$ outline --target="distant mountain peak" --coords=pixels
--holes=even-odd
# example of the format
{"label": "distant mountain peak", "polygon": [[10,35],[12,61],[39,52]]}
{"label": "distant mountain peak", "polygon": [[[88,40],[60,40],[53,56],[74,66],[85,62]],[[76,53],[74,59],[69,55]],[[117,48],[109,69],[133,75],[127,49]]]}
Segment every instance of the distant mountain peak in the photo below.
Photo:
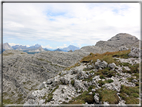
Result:
{"label": "distant mountain peak", "polygon": [[108,40],[109,41],[116,41],[121,40],[119,41],[123,40],[127,40],[125,39],[130,40],[138,41],[138,37],[137,39],[136,37],[131,35],[127,33],[119,33],[115,35],[115,36]]}

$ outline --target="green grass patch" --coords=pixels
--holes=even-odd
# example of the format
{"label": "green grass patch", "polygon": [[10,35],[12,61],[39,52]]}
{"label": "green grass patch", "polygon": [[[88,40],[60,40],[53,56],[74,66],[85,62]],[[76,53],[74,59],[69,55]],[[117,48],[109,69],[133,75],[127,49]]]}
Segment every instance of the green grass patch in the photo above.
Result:
{"label": "green grass patch", "polygon": [[[78,96],[79,97],[73,98],[71,101],[69,101],[69,103],[66,103],[66,104],[85,104],[86,101],[88,104],[94,104],[94,97],[93,94],[91,95],[88,94],[89,92],[88,91],[84,91],[81,95]],[[64,104],[65,104],[65,103]]]}
{"label": "green grass patch", "polygon": [[98,71],[99,72],[95,72],[96,75],[101,75],[101,78],[107,77],[111,77],[116,75],[116,72],[111,70],[109,70],[111,69],[107,67],[103,69]]}
{"label": "green grass patch", "polygon": [[[53,92],[57,89],[58,89],[59,86],[55,86],[57,87],[53,89],[55,90],[51,90],[53,91],[49,94],[48,95],[46,100],[45,98],[45,103],[50,102],[52,100],[53,96]],[[46,97],[45,95],[44,98]]]}
{"label": "green grass patch", "polygon": [[76,81],[72,80],[71,81],[72,86],[74,86],[74,82]]}
{"label": "green grass patch", "polygon": [[109,52],[108,52],[101,54],[96,53],[96,54],[91,53],[87,56],[83,58],[82,58],[81,62],[91,62],[92,59],[94,63],[95,61],[96,63],[97,59],[103,60],[109,63],[117,62],[116,59],[115,61],[113,57],[127,58],[130,57],[128,55],[130,52],[130,50],[125,50],[123,51]]}
{"label": "green grass patch", "polygon": [[117,92],[112,90],[104,89],[100,88],[102,89],[100,89],[95,92],[99,93],[99,95],[100,101],[105,102],[109,102],[109,104],[118,104],[119,100],[118,95],[117,97]]}
{"label": "green grass patch", "polygon": [[3,57],[4,56],[14,55],[14,53],[3,53]]}
{"label": "green grass patch", "polygon": [[45,59],[40,58],[36,58],[41,61],[45,61]]}
{"label": "green grass patch", "polygon": [[70,70],[70,69],[81,65],[78,63],[77,63],[74,65],[66,68],[63,70]]}
{"label": "green grass patch", "polygon": [[139,100],[137,99],[139,96],[139,87],[138,86],[134,87],[129,87],[122,85],[121,88],[120,93],[120,97],[121,95],[122,99],[126,101],[126,104],[138,104],[139,102]]}
{"label": "green grass patch", "polygon": [[132,70],[128,71],[124,69],[123,70],[122,72],[127,73],[131,73],[129,74],[135,73],[139,73],[139,64],[135,64],[133,65],[129,64],[128,67]]}

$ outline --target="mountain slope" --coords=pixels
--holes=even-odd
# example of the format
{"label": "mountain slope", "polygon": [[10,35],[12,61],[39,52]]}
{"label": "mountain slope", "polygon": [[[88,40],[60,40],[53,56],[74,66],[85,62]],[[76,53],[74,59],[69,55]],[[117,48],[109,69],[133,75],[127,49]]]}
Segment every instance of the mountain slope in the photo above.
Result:
{"label": "mountain slope", "polygon": [[74,51],[80,49],[78,47],[71,45],[68,46],[68,47],[60,49],[67,52],[71,50]]}
{"label": "mountain slope", "polygon": [[119,49],[123,46],[125,46],[130,49],[133,47],[139,47],[139,42],[141,41],[136,38],[136,37],[126,33],[120,33],[116,35],[107,41],[98,41],[95,46],[88,46],[82,47],[80,50],[76,50],[76,52],[82,52],[88,54],[91,52],[94,53],[101,53],[110,52],[119,51]]}

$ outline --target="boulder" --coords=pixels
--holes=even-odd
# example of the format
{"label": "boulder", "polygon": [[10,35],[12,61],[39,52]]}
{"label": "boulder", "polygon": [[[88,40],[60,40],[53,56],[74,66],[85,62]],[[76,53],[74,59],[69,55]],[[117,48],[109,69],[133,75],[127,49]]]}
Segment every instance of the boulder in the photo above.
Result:
{"label": "boulder", "polygon": [[109,103],[108,102],[104,102],[104,106],[109,106]]}
{"label": "boulder", "polygon": [[99,103],[99,94],[97,93],[95,93],[94,98],[95,101],[98,105]]}
{"label": "boulder", "polygon": [[98,58],[96,63],[95,61],[95,68],[98,69],[102,68],[102,69],[107,67],[108,63],[106,61],[102,61],[102,63]]}
{"label": "boulder", "polygon": [[110,68],[114,70],[116,66],[116,64],[115,63],[111,63],[107,66]]}
{"label": "boulder", "polygon": [[121,46],[120,48],[119,46],[119,51],[128,50],[130,49],[125,46]]}
{"label": "boulder", "polygon": [[132,82],[139,82],[135,79],[133,79]]}
{"label": "boulder", "polygon": [[87,65],[87,69],[93,69],[94,67],[95,66],[89,65]]}
{"label": "boulder", "polygon": [[132,47],[132,48],[129,54],[127,55],[134,57],[139,57],[140,53],[140,49],[135,47]]}
{"label": "boulder", "polygon": [[60,79],[61,83],[65,85],[69,84],[69,80],[67,78],[63,77],[61,78]]}
{"label": "boulder", "polygon": [[71,75],[76,74],[80,71],[79,70],[75,68],[74,67],[71,71],[70,69],[70,73]]}
{"label": "boulder", "polygon": [[88,77],[88,75],[83,71],[79,71],[77,75],[75,76],[79,79],[89,78]]}
{"label": "boulder", "polygon": [[83,82],[79,80],[75,80],[74,83],[74,87],[77,89],[81,89],[85,90],[85,87],[83,83],[81,83]]}

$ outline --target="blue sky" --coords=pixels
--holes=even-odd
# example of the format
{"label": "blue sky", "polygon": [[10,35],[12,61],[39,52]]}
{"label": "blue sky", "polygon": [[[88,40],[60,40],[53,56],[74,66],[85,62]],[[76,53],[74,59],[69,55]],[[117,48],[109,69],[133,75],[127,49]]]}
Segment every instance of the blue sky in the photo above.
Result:
{"label": "blue sky", "polygon": [[66,47],[70,45],[74,45],[80,47],[88,45],[95,45],[97,41],[102,40],[107,40],[119,33],[128,33],[135,36],[140,39],[140,3],[4,3],[3,8],[3,43],[8,42],[12,46],[17,44],[20,45],[25,45],[30,46],[39,43],[42,47],[51,49],[62,48]]}

